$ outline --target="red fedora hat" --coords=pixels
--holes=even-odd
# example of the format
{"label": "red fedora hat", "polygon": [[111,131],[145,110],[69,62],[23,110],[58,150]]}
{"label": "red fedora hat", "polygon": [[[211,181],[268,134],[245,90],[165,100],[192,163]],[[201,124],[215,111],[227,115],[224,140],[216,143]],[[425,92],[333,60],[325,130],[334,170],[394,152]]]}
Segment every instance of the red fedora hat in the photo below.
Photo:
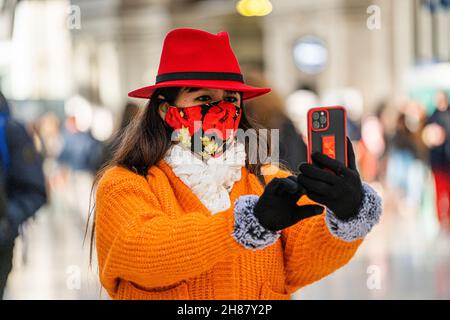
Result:
{"label": "red fedora hat", "polygon": [[238,91],[242,92],[244,100],[253,98],[261,95],[270,92],[271,88],[257,88],[245,84],[241,73],[239,64],[231,48],[229,38],[227,32],[220,32],[216,35],[200,30],[188,28],[181,28],[170,31],[166,36],[163,45],[157,77],[154,85],[148,86],[132,91],[128,95],[129,97],[144,98],[149,99],[152,94],[156,89],[164,87],[196,87],[211,88]]}

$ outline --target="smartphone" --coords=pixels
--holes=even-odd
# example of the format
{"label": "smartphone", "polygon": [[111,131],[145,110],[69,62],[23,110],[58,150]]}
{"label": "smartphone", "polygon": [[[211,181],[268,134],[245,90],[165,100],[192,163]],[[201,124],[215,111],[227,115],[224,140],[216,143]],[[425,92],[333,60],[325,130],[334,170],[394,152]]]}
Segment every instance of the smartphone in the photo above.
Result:
{"label": "smartphone", "polygon": [[312,163],[311,155],[316,152],[320,152],[332,158],[342,162],[346,167],[348,166],[347,159],[347,146],[346,109],[341,106],[331,106],[329,107],[321,107],[310,109],[307,116],[308,120],[308,148],[307,152],[308,156],[308,162]]}

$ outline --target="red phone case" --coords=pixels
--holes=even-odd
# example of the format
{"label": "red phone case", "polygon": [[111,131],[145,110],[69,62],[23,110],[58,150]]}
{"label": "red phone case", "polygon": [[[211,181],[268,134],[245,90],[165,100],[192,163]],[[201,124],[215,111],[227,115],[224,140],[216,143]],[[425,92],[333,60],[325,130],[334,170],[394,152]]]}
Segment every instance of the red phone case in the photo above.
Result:
{"label": "red phone case", "polygon": [[[311,154],[315,152],[320,152],[325,154],[332,158],[339,160],[347,166],[347,140],[346,111],[344,107],[340,106],[333,106],[331,107],[321,107],[310,109],[307,116],[308,120],[308,144],[307,148],[308,158],[308,162],[312,164]],[[322,111],[326,115],[327,121],[323,128],[313,128],[313,113]]]}

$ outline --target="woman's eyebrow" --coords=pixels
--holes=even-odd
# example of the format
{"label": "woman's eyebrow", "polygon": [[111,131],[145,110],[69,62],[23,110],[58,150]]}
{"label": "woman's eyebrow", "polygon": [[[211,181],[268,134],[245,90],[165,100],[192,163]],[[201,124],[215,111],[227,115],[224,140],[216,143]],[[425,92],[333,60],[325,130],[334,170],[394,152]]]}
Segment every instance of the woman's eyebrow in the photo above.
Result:
{"label": "woman's eyebrow", "polygon": [[239,94],[239,92],[238,91],[234,91],[226,90],[225,93],[230,94]]}

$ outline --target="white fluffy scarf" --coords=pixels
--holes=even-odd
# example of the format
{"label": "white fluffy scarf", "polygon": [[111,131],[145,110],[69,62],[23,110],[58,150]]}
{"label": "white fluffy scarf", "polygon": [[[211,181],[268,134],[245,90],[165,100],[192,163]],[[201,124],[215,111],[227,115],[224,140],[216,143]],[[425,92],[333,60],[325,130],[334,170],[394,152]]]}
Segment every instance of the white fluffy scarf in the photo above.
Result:
{"label": "white fluffy scarf", "polygon": [[180,178],[193,192],[200,200],[213,214],[229,208],[231,205],[229,194],[235,182],[241,179],[241,169],[245,164],[246,153],[244,145],[236,142],[223,154],[216,158],[212,157],[205,161],[201,159],[189,150],[179,145],[175,144],[170,148],[164,159],[172,168],[176,176]]}

